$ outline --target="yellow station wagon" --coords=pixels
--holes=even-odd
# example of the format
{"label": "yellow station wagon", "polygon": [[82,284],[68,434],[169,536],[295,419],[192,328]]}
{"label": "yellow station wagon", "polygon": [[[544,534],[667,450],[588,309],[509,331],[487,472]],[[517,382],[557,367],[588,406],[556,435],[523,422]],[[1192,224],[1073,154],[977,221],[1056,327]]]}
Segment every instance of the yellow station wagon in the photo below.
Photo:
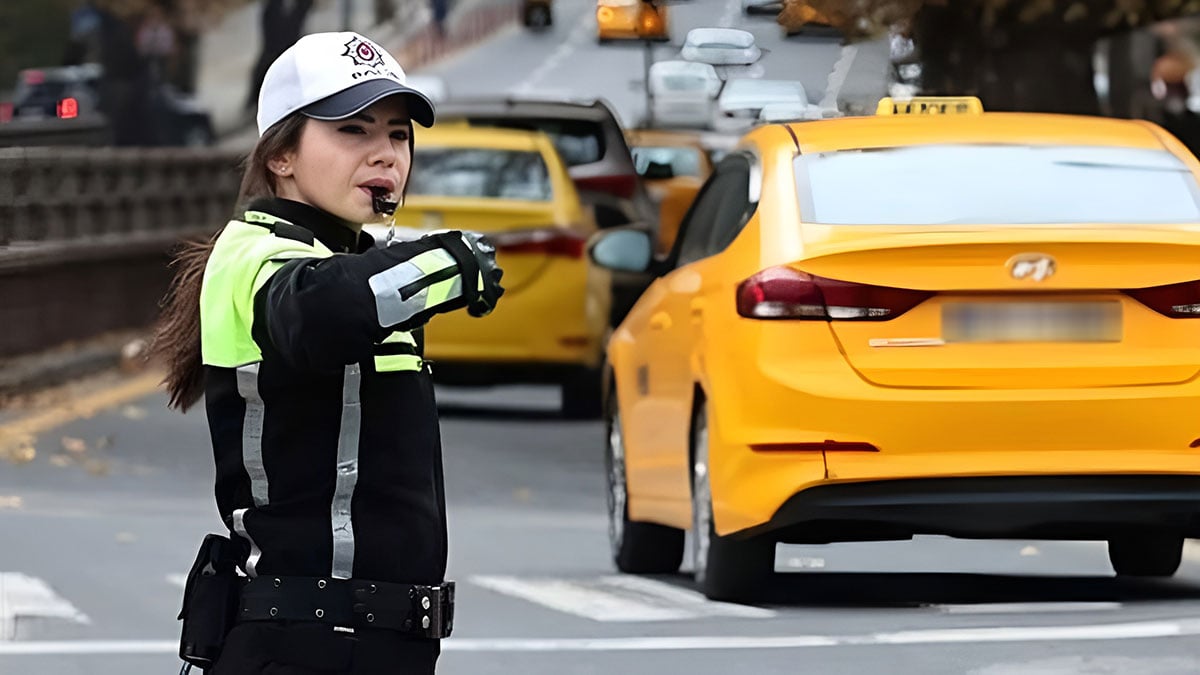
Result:
{"label": "yellow station wagon", "polygon": [[648,270],[656,277],[610,341],[607,414],[611,544],[617,567],[626,572],[670,572],[680,567],[686,529],[695,531],[696,577],[709,597],[736,599],[752,595],[773,572],[774,544],[906,539],[921,533],[973,538],[1106,540],[1118,575],[1171,576],[1180,563],[1183,538],[1200,534],[1200,164],[1177,140],[1150,122],[1055,115],[984,113],[977,99],[884,101],[879,115],[757,127],[717,167],[684,219],[676,245],[665,261],[652,261],[649,237],[633,231],[606,231],[592,242],[593,259],[614,269]]}

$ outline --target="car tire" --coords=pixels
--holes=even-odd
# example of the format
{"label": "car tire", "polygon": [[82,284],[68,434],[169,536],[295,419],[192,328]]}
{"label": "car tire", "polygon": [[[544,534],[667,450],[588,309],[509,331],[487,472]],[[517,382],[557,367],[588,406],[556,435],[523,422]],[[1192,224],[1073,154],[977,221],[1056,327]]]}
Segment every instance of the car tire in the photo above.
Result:
{"label": "car tire", "polygon": [[541,5],[535,5],[527,9],[524,18],[524,25],[529,28],[536,30],[543,30],[550,27],[553,23],[551,12],[549,8]]}
{"label": "car tire", "polygon": [[764,537],[741,539],[717,535],[713,526],[711,490],[708,479],[708,436],[707,413],[701,401],[693,418],[692,436],[693,454],[692,478],[693,544],[694,578],[701,592],[711,600],[735,602],[745,602],[757,599],[767,587],[774,573],[775,543],[772,539]]}
{"label": "car tire", "polygon": [[1174,575],[1181,563],[1184,540],[1182,536],[1167,534],[1145,534],[1118,537],[1108,540],[1108,550],[1110,561],[1117,576],[1150,577],[1169,577]]}
{"label": "car tire", "polygon": [[615,565],[620,572],[638,574],[667,574],[677,572],[681,566],[685,543],[684,530],[652,523],[630,521],[628,515],[628,494],[625,467],[624,440],[616,397],[612,393],[606,414],[606,474],[610,548]]}
{"label": "car tire", "polygon": [[598,419],[603,412],[603,394],[601,384],[601,368],[582,368],[568,376],[561,384],[561,407],[562,415],[569,419]]}

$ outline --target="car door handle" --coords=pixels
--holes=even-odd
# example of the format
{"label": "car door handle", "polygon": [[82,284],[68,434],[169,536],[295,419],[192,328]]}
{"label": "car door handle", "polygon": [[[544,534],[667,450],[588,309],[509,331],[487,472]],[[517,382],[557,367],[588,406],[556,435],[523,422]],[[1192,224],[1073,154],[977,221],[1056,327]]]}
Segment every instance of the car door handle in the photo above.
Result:
{"label": "car door handle", "polygon": [[664,312],[659,312],[652,316],[649,322],[650,329],[655,330],[664,330],[670,328],[671,324],[670,316]]}
{"label": "car door handle", "polygon": [[690,302],[690,314],[692,318],[697,319],[701,318],[704,312],[704,301],[699,299],[695,299]]}

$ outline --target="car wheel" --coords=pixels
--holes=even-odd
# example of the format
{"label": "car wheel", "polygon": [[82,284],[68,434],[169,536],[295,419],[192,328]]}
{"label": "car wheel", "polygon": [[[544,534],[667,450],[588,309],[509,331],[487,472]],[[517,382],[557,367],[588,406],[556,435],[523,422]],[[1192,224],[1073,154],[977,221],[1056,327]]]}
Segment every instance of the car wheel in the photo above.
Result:
{"label": "car wheel", "polygon": [[570,375],[561,385],[561,407],[563,416],[569,419],[596,419],[602,415],[603,396],[601,384],[601,370],[597,368],[584,368]]}
{"label": "car wheel", "polygon": [[524,26],[534,29],[544,29],[548,27],[552,24],[552,19],[550,10],[547,6],[536,5],[529,8],[525,15]]}
{"label": "car wheel", "polygon": [[606,418],[607,438],[606,451],[607,501],[609,521],[609,538],[613,559],[618,570],[627,573],[673,573],[679,570],[683,557],[685,537],[683,530],[656,524],[630,521],[628,517],[628,493],[626,477],[624,440],[619,411],[615,395],[611,395]]}
{"label": "car wheel", "polygon": [[1108,540],[1108,551],[1111,564],[1118,576],[1167,577],[1174,575],[1181,563],[1184,540],[1182,536],[1167,534],[1144,534],[1118,537]]}
{"label": "car wheel", "polygon": [[713,525],[711,487],[709,481],[709,444],[707,414],[702,403],[694,416],[692,433],[693,455],[692,479],[693,543],[694,577],[699,588],[709,599],[738,602],[752,600],[761,594],[774,572],[775,542],[769,538],[759,537],[741,540],[716,535]]}

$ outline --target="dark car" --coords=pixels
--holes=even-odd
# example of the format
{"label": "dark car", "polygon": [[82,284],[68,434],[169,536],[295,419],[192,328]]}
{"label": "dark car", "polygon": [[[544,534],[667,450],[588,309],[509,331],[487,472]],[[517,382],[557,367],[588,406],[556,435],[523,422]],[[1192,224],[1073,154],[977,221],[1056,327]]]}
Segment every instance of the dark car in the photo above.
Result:
{"label": "dark car", "polygon": [[[102,117],[103,69],[98,63],[69,66],[27,69],[20,72],[12,104],[12,120],[87,120]],[[210,113],[193,98],[182,94],[169,85],[159,84],[146,92],[146,118],[154,133],[147,135],[147,145],[192,146],[210,145],[215,139]]]}
{"label": "dark car", "polygon": [[[637,171],[621,125],[612,109],[602,100],[568,102],[531,99],[503,98],[449,101],[438,106],[439,123],[458,120],[476,126],[488,126],[541,131],[549,136],[566,165],[584,206],[592,209],[597,227],[606,228],[635,223],[644,227],[653,235],[657,231],[658,212]],[[614,326],[622,319],[643,289],[643,284],[616,280],[613,289],[612,317]]]}
{"label": "dark car", "polygon": [[552,25],[553,21],[552,8],[552,0],[523,0],[522,7],[522,19],[524,26],[536,30],[540,30],[548,28]]}

